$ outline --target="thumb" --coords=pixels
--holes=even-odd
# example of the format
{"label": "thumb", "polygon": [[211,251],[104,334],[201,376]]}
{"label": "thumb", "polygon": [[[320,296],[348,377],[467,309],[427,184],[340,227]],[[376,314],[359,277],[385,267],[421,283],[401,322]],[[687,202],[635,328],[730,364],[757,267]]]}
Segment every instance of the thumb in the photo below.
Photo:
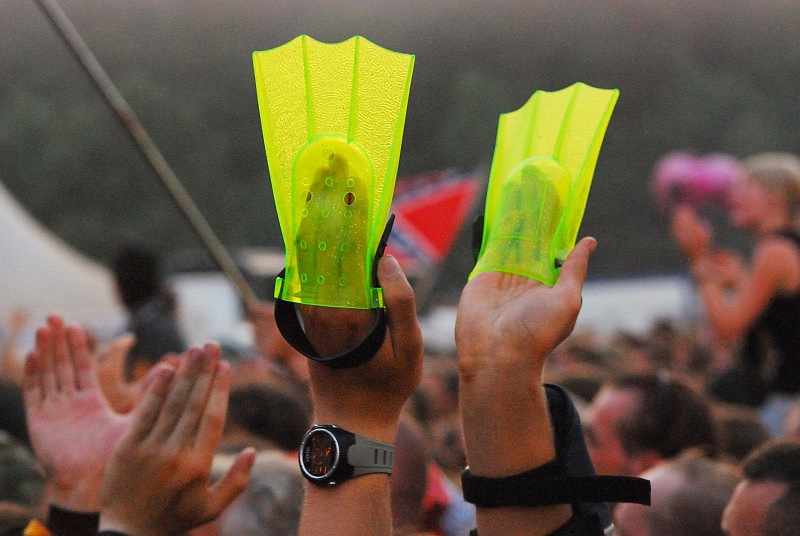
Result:
{"label": "thumb", "polygon": [[209,499],[207,505],[207,510],[201,515],[208,520],[216,518],[240,493],[246,489],[250,473],[256,457],[256,452],[254,448],[248,447],[241,452],[223,477],[210,486],[209,491]]}
{"label": "thumb", "polygon": [[421,347],[421,333],[416,314],[416,305],[413,289],[404,274],[397,260],[389,254],[381,258],[378,268],[379,281],[383,289],[384,297],[388,313],[388,322],[394,350],[396,355],[415,355],[415,347]]}
{"label": "thumb", "polygon": [[105,350],[103,351],[99,357],[99,362],[102,363],[106,362],[110,365],[121,364],[125,357],[136,342],[136,337],[131,333],[125,333],[111,341]]}
{"label": "thumb", "polygon": [[579,241],[570,253],[562,266],[560,274],[555,286],[558,288],[580,293],[587,275],[589,258],[597,246],[597,241],[592,237],[586,237]]}

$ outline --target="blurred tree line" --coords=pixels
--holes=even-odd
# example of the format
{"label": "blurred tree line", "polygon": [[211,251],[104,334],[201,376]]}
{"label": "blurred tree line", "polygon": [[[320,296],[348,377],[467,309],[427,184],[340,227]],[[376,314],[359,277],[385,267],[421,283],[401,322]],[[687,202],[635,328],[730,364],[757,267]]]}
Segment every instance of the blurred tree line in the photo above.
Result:
{"label": "blurred tree line", "polygon": [[[247,245],[282,246],[271,194],[255,96],[250,52],[278,46],[302,33],[330,43],[361,35],[384,47],[417,55],[400,164],[400,176],[448,167],[469,169],[490,164],[499,113],[517,110],[536,89],[556,90],[579,80],[600,87],[617,87],[622,92],[602,149],[581,233],[594,235],[601,241],[589,275],[602,276],[654,273],[682,268],[649,193],[650,172],[655,161],[669,151],[689,149],[701,153],[720,151],[742,156],[764,150],[800,151],[800,32],[800,3],[793,0],[675,0],[670,2],[565,0],[494,1],[464,0],[352,1],[144,0],[62,0],[62,6],[138,115],[223,242],[231,248]],[[76,247],[103,261],[124,241],[148,242],[168,253],[200,245],[149,167],[32,0],[6,0],[0,7],[0,180],[45,224]],[[472,264],[466,228],[447,266],[448,284],[461,286]]]}

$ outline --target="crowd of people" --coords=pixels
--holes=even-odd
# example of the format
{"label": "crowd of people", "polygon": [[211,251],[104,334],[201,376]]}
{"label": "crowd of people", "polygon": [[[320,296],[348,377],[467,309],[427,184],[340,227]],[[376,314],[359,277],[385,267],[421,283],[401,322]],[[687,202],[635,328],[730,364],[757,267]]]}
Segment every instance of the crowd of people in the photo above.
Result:
{"label": "crowd of people", "polygon": [[[670,228],[688,263],[707,320],[700,323],[658,323],[647,336],[624,334],[601,340],[588,333],[573,333],[594,238],[579,241],[561,268],[555,286],[500,272],[479,273],[464,286],[458,308],[455,356],[425,353],[412,289],[395,259],[384,256],[377,267],[387,309],[388,336],[376,355],[357,367],[337,369],[304,357],[282,338],[276,326],[272,303],[257,304],[246,313],[253,332],[253,352],[236,356],[214,343],[186,349],[175,322],[172,298],[158,281],[154,260],[141,251],[127,250],[115,267],[118,280],[148,291],[120,293],[130,313],[129,334],[105,344],[65,317],[53,315],[37,330],[34,348],[14,350],[13,337],[3,350],[0,390],[0,535],[164,534],[217,535],[373,535],[462,536],[478,534],[665,536],[670,535],[788,536],[800,533],[800,289],[800,158],[772,153],[747,158],[728,198],[731,221],[754,236],[753,254],[746,260],[715,245],[710,225],[690,206],[674,209]],[[298,450],[312,424],[330,424],[393,449],[392,474],[368,473],[324,486],[305,481],[298,465]],[[335,355],[355,346],[373,322],[370,311],[300,306],[305,333],[320,355]]]}

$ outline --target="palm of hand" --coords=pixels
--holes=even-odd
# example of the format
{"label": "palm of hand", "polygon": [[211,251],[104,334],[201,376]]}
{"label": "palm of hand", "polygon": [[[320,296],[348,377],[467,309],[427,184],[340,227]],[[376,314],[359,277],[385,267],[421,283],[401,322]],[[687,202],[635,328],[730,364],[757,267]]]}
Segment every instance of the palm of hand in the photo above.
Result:
{"label": "palm of hand", "polygon": [[487,272],[474,277],[465,287],[460,300],[456,325],[456,335],[457,347],[470,350],[459,354],[470,359],[465,363],[462,359],[462,365],[478,365],[482,359],[513,358],[520,354],[530,356],[534,348],[542,359],[572,330],[580,305],[580,294],[575,296],[557,287],[550,287],[535,280],[516,275],[498,272]]}
{"label": "palm of hand", "polygon": [[588,260],[596,245],[596,241],[590,237],[578,242],[563,264],[557,282],[551,287],[529,278],[501,272],[487,272],[476,275],[465,287],[459,303],[456,325],[456,340],[462,377],[473,374],[486,364],[494,367],[530,365],[541,370],[548,354],[572,332],[582,303],[581,294],[588,267]]}
{"label": "palm of hand", "polygon": [[130,418],[114,413],[96,390],[83,391],[79,390],[69,393],[61,392],[47,397],[29,411],[29,423],[30,433],[37,457],[47,473],[48,479],[57,486],[69,487],[79,479],[83,479],[88,475],[101,475],[114,446],[128,426]]}

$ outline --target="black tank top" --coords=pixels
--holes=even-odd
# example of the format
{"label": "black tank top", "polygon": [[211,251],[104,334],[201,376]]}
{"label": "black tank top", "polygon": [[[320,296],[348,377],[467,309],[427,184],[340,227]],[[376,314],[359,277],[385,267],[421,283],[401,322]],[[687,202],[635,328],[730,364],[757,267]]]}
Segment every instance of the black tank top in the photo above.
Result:
{"label": "black tank top", "polygon": [[[800,290],[790,295],[778,295],[771,300],[759,319],[746,335],[744,351],[744,358],[752,364],[759,366],[771,392],[780,392],[794,394],[800,392]],[[791,240],[800,251],[800,234],[782,231],[779,235]]]}

